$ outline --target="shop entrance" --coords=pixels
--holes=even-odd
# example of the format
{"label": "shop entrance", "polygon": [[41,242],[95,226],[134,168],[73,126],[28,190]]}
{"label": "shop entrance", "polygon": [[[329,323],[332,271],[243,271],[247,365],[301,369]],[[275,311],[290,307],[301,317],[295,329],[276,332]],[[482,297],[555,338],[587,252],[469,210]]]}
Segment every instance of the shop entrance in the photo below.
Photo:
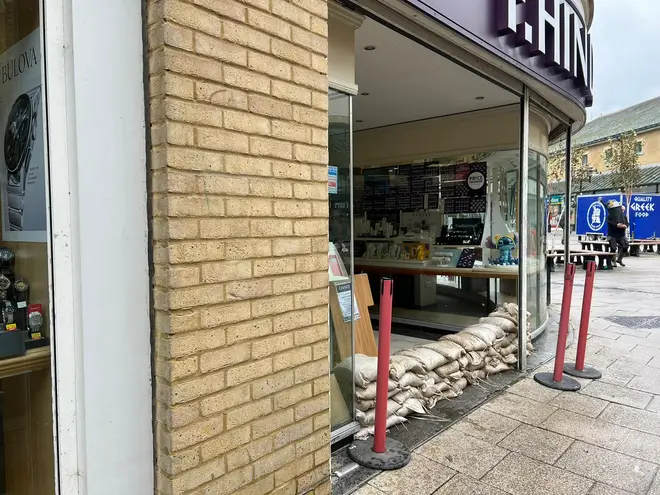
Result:
{"label": "shop entrance", "polygon": [[[394,299],[392,352],[411,347],[477,323],[500,303],[518,301],[519,263],[526,263],[528,304],[534,330],[546,321],[544,198],[546,193],[547,138],[551,124],[539,115],[531,115],[527,205],[528,209],[529,241],[522,257],[519,248],[521,97],[374,19],[366,17],[355,34],[356,80],[359,90],[355,96],[344,95],[352,140],[333,131],[333,97],[330,103],[330,166],[339,166],[339,190],[330,189],[330,248],[343,262],[347,277],[354,275],[346,300],[353,311],[350,357],[340,354],[349,335],[338,331],[331,315],[331,345],[336,351],[333,356],[333,411],[345,410],[341,424],[346,425],[354,401],[355,385],[350,373],[356,354],[373,355],[373,342],[366,333],[378,327],[380,279],[385,276],[394,278]],[[341,187],[342,162],[348,174],[343,184],[352,186],[350,193]],[[368,280],[369,295],[359,288],[361,278]],[[367,316],[373,325],[357,323]],[[372,297],[373,305],[359,299]]]}

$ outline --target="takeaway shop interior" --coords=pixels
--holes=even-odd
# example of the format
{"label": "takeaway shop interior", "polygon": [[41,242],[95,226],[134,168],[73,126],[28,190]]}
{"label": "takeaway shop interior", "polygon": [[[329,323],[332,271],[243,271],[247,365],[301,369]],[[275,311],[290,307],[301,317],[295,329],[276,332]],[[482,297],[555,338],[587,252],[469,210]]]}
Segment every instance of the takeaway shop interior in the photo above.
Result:
{"label": "takeaway shop interior", "polygon": [[[379,288],[381,276],[394,278],[392,351],[417,345],[420,335],[435,339],[449,331],[458,331],[478,321],[500,303],[516,301],[518,282],[518,242],[520,97],[368,17],[355,32],[355,77],[359,92],[353,96],[331,89],[329,114],[330,184],[330,261],[333,365],[342,361],[351,350],[350,337],[355,341],[354,352],[358,353],[363,320],[369,313],[375,329],[379,311]],[[558,124],[538,109],[530,109],[529,192],[529,245],[524,259],[528,273],[528,310],[532,315],[532,332],[546,324],[545,216],[548,134]],[[353,335],[340,335],[341,317],[336,318],[333,300],[340,308],[345,322],[350,319],[352,289],[355,309]],[[359,278],[364,273],[368,279],[366,290]],[[351,271],[356,275],[353,290],[349,282]]]}

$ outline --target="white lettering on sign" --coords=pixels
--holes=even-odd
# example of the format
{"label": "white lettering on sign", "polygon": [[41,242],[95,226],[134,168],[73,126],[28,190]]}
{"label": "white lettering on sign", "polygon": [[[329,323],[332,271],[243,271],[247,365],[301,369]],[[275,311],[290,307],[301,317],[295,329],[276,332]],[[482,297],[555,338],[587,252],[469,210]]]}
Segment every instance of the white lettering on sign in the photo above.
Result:
{"label": "white lettering on sign", "polygon": [[640,202],[648,202],[652,201],[653,198],[649,196],[645,197],[635,197],[634,196],[633,201]]}
{"label": "white lettering on sign", "polygon": [[655,203],[643,203],[635,202],[630,205],[630,207],[633,211],[638,212],[654,212]]}

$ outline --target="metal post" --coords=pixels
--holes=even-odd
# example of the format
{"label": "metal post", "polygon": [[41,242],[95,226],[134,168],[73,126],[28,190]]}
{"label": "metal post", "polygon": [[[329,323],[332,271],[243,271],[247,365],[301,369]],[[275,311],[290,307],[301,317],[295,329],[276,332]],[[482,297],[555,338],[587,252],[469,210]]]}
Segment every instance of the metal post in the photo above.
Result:
{"label": "metal post", "polygon": [[517,224],[519,237],[518,253],[519,263],[518,292],[518,355],[517,366],[519,370],[526,370],[527,344],[527,265],[528,223],[528,193],[529,159],[529,90],[525,85],[521,99],[520,120],[520,164],[518,178],[519,189],[518,212]]}
{"label": "metal post", "polygon": [[566,131],[565,167],[565,197],[564,220],[564,233],[565,269],[567,269],[570,259],[570,227],[571,211],[572,189],[571,171],[572,143],[572,124],[568,124]]}

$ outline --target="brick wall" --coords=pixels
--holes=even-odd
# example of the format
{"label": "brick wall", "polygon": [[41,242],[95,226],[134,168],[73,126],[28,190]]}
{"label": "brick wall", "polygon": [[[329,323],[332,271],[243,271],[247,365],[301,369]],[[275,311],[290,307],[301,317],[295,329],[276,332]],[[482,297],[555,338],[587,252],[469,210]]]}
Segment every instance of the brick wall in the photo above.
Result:
{"label": "brick wall", "polygon": [[327,226],[327,6],[325,0],[158,0],[149,0],[147,20],[150,82],[154,327],[154,375],[157,494],[258,494],[329,493],[329,426]]}

